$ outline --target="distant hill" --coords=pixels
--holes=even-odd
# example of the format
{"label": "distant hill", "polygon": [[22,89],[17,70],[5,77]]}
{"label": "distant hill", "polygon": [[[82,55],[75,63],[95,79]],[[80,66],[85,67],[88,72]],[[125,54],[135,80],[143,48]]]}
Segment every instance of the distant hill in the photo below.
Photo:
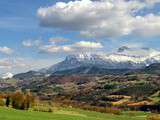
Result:
{"label": "distant hill", "polygon": [[31,80],[35,78],[39,77],[43,78],[48,76],[51,75],[117,75],[134,74],[160,74],[160,63],[156,63],[152,64],[144,68],[140,69],[111,69],[103,68],[103,66],[94,65],[90,64],[86,65],[81,65],[80,67],[72,68],[64,70],[56,71],[52,73],[53,72],[49,72],[52,74],[44,73],[46,72],[33,71],[29,71],[25,73],[20,73],[13,76],[14,79],[21,80]]}
{"label": "distant hill", "polygon": [[13,76],[14,79],[21,80],[30,80],[31,79],[32,81],[32,78],[37,77],[44,77],[45,75],[45,74],[35,71],[29,71],[25,73],[20,73]]}
{"label": "distant hill", "polygon": [[92,65],[90,66],[83,66],[67,70],[59,71],[54,72],[53,75],[71,75],[75,74],[78,75],[82,74],[86,75],[84,74],[91,75],[107,75],[105,74],[110,75],[121,75],[129,72],[133,70],[127,69],[108,69],[96,66],[92,66]]}
{"label": "distant hill", "polygon": [[140,69],[140,73],[154,74],[160,74],[160,63],[156,63],[152,64],[141,70]]}
{"label": "distant hill", "polygon": [[102,75],[117,75],[132,74],[153,74],[160,75],[160,63],[154,63],[144,68],[138,69],[107,69],[100,66],[101,67],[93,65],[87,66],[83,66],[72,69],[60,71],[57,71],[52,74],[57,75],[65,75],[80,74],[84,74],[99,75],[97,74]]}
{"label": "distant hill", "polygon": [[131,71],[125,74],[131,74],[129,75],[136,74],[149,74],[160,75],[160,63],[154,63],[144,68],[135,70],[133,71]]}

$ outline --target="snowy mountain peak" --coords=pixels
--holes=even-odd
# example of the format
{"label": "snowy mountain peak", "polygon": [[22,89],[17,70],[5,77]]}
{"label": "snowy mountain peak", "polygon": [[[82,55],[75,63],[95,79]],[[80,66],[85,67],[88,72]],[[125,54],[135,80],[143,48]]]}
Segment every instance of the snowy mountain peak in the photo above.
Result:
{"label": "snowy mountain peak", "polygon": [[124,46],[120,47],[117,51],[117,55],[118,54],[129,56],[140,57],[145,57],[150,58],[148,57],[153,57],[160,54],[160,51],[150,48],[142,47],[143,48],[131,47]]}
{"label": "snowy mountain peak", "polygon": [[49,70],[50,71],[55,72],[53,71],[58,71],[72,69],[83,66],[96,66],[108,69],[137,69],[145,67],[153,63],[160,63],[160,51],[148,48],[133,48],[125,47],[123,46],[120,51],[120,52],[118,51],[114,53],[103,54],[87,53],[83,53],[75,54],[67,56],[65,60],[57,64],[50,67]]}
{"label": "snowy mountain peak", "polygon": [[130,48],[126,46],[121,46],[123,47],[118,48],[117,52],[124,52],[125,50],[129,50]]}
{"label": "snowy mountain peak", "polygon": [[83,61],[88,60],[93,60],[99,57],[99,55],[90,53],[79,53],[81,54],[76,54],[70,55],[66,57],[66,60],[70,61],[71,60]]}
{"label": "snowy mountain peak", "polygon": [[13,74],[9,72],[4,74],[3,74],[1,78],[4,79],[8,79],[13,77]]}

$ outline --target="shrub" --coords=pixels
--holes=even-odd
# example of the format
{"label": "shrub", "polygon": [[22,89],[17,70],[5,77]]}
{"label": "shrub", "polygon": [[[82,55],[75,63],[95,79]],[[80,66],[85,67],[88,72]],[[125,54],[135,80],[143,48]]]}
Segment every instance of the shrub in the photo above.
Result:
{"label": "shrub", "polygon": [[105,84],[104,87],[104,89],[111,90],[109,89],[114,89],[115,88],[115,84]]}
{"label": "shrub", "polygon": [[156,114],[151,114],[153,115],[149,115],[147,116],[147,120],[160,120],[160,115]]}
{"label": "shrub", "polygon": [[136,113],[133,111],[129,111],[128,114],[130,116],[136,116]]}
{"label": "shrub", "polygon": [[104,113],[110,113],[116,115],[121,115],[122,114],[121,110],[117,109],[118,108],[106,107],[108,108],[102,107],[93,106],[87,105],[83,105],[85,106],[81,107],[81,109],[92,111],[94,111]]}
{"label": "shrub", "polygon": [[116,108],[106,108],[106,113],[109,113],[117,115],[121,115],[122,114],[121,110],[120,110]]}
{"label": "shrub", "polygon": [[5,100],[1,98],[0,99],[0,106],[5,106]]}
{"label": "shrub", "polygon": [[34,111],[45,112],[53,112],[53,108],[48,106],[34,106],[33,109]]}

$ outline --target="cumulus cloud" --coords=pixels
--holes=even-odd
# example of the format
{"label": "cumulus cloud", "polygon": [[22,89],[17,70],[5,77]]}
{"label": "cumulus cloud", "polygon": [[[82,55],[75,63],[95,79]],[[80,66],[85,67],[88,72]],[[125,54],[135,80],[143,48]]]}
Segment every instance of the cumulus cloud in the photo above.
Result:
{"label": "cumulus cloud", "polygon": [[28,39],[30,40],[26,40],[22,41],[22,45],[26,47],[28,47],[39,46],[41,44],[41,40],[37,39],[38,40],[34,40]]}
{"label": "cumulus cloud", "polygon": [[142,48],[146,46],[142,43],[130,42],[127,43],[122,43],[121,45],[122,47],[125,46],[129,48]]}
{"label": "cumulus cloud", "polygon": [[139,47],[140,48],[134,47],[123,46],[119,48],[117,52],[121,54],[127,55],[130,56],[145,57],[149,56],[150,57],[156,56],[160,54],[160,51],[158,50],[146,47],[141,47],[143,48]]}
{"label": "cumulus cloud", "polygon": [[5,46],[4,47],[0,47],[0,52],[6,54],[10,54],[14,51],[10,48]]}
{"label": "cumulus cloud", "polygon": [[145,1],[148,6],[152,6],[156,4],[156,3],[160,3],[160,0],[144,0],[144,3]]}
{"label": "cumulus cloud", "polygon": [[[149,15],[143,16],[136,16],[135,13],[149,6],[152,6],[157,3],[160,2],[159,0],[143,0],[145,1],[139,0],[102,0],[96,1],[86,0],[82,0],[80,1],[71,1],[67,3],[63,2],[58,2],[52,6],[48,7],[39,8],[37,13],[40,20],[40,25],[46,27],[51,27],[67,31],[76,31],[80,33],[81,35],[89,37],[118,37],[127,35],[132,34],[136,34],[144,36],[147,34],[148,35],[155,36],[160,35],[160,30],[159,32],[160,27],[159,22],[160,16],[156,15],[153,15],[153,17],[149,17]],[[150,33],[150,31],[153,31],[151,35],[146,33]],[[153,34],[154,30],[156,32]]]}
{"label": "cumulus cloud", "polygon": [[72,52],[75,50],[71,48],[73,47],[67,46],[62,46],[48,45],[43,45],[45,46],[41,46],[40,49],[41,51],[49,53],[53,53],[66,52]]}
{"label": "cumulus cloud", "polygon": [[15,67],[17,68],[22,67],[26,67],[27,65],[26,66],[25,62],[18,58],[3,58],[1,59],[0,60],[0,68],[7,69],[11,69]]}
{"label": "cumulus cloud", "polygon": [[149,14],[143,17],[141,16],[137,16],[135,19],[135,22],[133,22],[133,26],[135,26],[133,31],[135,32],[133,33],[137,33],[136,34],[148,37],[149,36],[156,36],[160,35],[160,16],[157,16],[153,14]]}
{"label": "cumulus cloud", "polygon": [[62,42],[66,42],[70,40],[62,37],[51,37],[53,38],[49,38],[49,42],[56,43]]}
{"label": "cumulus cloud", "polygon": [[12,64],[8,59],[0,59],[0,68],[11,68]]}
{"label": "cumulus cloud", "polygon": [[24,41],[22,42],[23,46],[28,47],[32,47],[32,45],[31,41]]}
{"label": "cumulus cloud", "polygon": [[14,73],[20,73],[25,72],[29,70],[36,70],[44,67],[44,68],[52,65],[56,62],[51,59],[39,59],[35,60],[34,58],[23,58],[17,57],[15,58],[0,58],[0,74],[9,72]]}
{"label": "cumulus cloud", "polygon": [[85,48],[103,48],[102,44],[98,42],[82,41],[81,41],[79,42],[78,42],[74,44],[76,47]]}
{"label": "cumulus cloud", "polygon": [[63,46],[54,45],[50,44],[52,45],[44,45],[39,48],[41,51],[49,53],[63,53],[61,52],[70,53],[74,52],[87,51],[89,49],[96,49],[94,50],[98,49],[103,48],[103,45],[99,42],[84,41],[80,41],[69,45],[61,45]]}

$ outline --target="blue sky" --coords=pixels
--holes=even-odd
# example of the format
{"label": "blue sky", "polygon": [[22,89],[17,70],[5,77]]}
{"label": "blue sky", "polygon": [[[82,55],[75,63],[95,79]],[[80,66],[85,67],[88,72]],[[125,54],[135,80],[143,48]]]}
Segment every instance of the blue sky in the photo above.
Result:
{"label": "blue sky", "polygon": [[10,72],[14,73],[23,72],[32,69],[37,69],[45,67],[54,64],[63,59],[66,55],[75,53],[80,52],[100,52],[107,53],[115,50],[120,46],[139,47],[150,47],[155,49],[159,49],[160,42],[159,38],[160,34],[160,0],[153,0],[152,2],[149,0],[132,0],[128,1],[122,0],[115,0],[119,2],[115,2],[112,0],[98,0],[100,1],[82,0],[77,2],[73,1],[71,2],[68,0],[1,0],[0,3],[0,73]]}

